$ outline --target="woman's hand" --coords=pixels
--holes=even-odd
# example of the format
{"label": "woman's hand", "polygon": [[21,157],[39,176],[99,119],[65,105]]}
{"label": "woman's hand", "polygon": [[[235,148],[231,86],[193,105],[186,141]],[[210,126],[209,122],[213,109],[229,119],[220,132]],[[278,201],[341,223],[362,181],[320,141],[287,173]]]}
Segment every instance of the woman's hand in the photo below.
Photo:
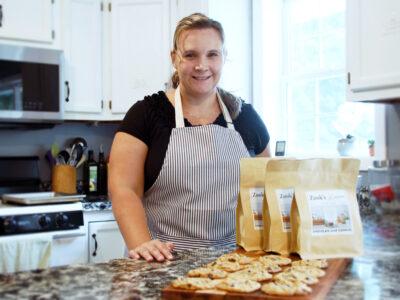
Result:
{"label": "woman's hand", "polygon": [[148,261],[154,261],[154,257],[158,262],[162,262],[165,258],[169,260],[173,259],[171,252],[174,247],[173,243],[169,242],[163,242],[159,240],[151,240],[140,245],[134,249],[129,251],[129,256],[134,259],[140,259],[141,256]]}

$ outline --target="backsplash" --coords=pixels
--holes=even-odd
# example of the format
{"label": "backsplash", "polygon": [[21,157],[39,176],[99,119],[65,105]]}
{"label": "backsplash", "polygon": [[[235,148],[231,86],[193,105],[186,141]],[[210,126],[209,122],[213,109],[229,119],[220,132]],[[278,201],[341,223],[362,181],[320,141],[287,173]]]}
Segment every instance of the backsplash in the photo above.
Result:
{"label": "backsplash", "polygon": [[[57,142],[62,150],[69,145],[75,137],[82,137],[88,142],[88,149],[93,149],[97,161],[100,145],[102,144],[106,158],[109,154],[114,136],[119,125],[118,124],[98,123],[80,123],[66,123],[58,124],[49,129],[8,129],[0,128],[0,156],[30,156],[35,155],[40,156],[41,181],[51,181],[51,167],[45,157],[46,152],[49,150],[53,142]],[[77,169],[77,179],[83,179],[83,167]]]}

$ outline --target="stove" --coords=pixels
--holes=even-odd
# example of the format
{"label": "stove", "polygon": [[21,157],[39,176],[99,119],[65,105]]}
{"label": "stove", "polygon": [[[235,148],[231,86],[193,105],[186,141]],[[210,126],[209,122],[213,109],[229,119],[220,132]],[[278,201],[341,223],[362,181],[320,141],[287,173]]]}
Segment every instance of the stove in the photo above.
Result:
{"label": "stove", "polygon": [[44,232],[66,230],[76,229],[83,225],[84,225],[83,216],[82,203],[78,202],[73,203],[40,205],[30,206],[24,206],[5,204],[0,204],[0,236],[10,235],[39,232]]}
{"label": "stove", "polygon": [[[84,225],[83,218],[82,202],[62,203],[40,204],[33,205],[5,204],[4,201],[0,205],[0,236],[7,236],[20,234],[59,231],[74,230]],[[11,192],[16,193],[37,192],[41,191],[40,186],[40,182],[39,157],[35,156],[29,157],[0,157],[0,197]]]}

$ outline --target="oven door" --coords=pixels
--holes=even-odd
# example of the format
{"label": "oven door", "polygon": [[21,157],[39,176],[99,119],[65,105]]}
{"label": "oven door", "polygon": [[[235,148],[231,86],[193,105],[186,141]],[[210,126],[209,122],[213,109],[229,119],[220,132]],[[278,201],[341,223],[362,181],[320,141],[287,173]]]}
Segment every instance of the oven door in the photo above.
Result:
{"label": "oven door", "polygon": [[51,267],[75,264],[85,264],[88,262],[87,245],[87,241],[86,232],[83,227],[79,229],[72,230],[58,231],[53,233],[53,239],[51,259]]}

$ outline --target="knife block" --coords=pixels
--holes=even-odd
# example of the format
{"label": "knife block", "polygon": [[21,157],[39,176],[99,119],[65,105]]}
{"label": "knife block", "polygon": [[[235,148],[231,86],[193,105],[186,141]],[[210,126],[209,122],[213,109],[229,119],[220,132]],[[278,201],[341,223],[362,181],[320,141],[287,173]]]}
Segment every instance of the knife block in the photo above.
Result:
{"label": "knife block", "polygon": [[52,191],[59,193],[76,194],[76,168],[72,166],[68,165],[54,165],[52,169]]}

